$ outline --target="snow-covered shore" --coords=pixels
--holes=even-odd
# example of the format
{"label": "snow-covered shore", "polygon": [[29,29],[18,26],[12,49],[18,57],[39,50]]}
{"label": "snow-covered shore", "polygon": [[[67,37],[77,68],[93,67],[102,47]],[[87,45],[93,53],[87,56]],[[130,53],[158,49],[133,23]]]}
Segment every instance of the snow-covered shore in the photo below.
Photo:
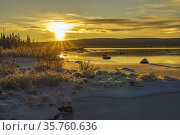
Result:
{"label": "snow-covered shore", "polygon": [[[98,65],[101,69],[94,73],[75,70],[77,68],[78,64],[74,62],[68,62],[64,65],[66,69],[60,72],[52,72],[42,73],[31,71],[33,67],[32,68],[33,59],[28,59],[24,58],[22,59],[18,58],[17,61],[19,64],[17,76],[12,77],[9,81],[8,86],[11,85],[10,89],[6,90],[2,86],[0,89],[0,119],[180,119],[179,113],[180,109],[175,110],[180,103],[180,74],[179,65],[142,65],[138,64],[134,65],[110,65],[109,67],[105,67],[105,65]],[[41,87],[36,88],[32,87],[24,90],[24,88],[20,88],[22,82],[22,78],[26,79],[29,74],[33,84],[35,80],[43,80],[42,85],[38,84]],[[48,86],[48,77],[50,77],[49,82],[56,85],[52,87]],[[44,82],[47,86],[43,87]],[[116,67],[116,71],[115,73],[114,67]],[[73,111],[71,114],[71,107]]]}

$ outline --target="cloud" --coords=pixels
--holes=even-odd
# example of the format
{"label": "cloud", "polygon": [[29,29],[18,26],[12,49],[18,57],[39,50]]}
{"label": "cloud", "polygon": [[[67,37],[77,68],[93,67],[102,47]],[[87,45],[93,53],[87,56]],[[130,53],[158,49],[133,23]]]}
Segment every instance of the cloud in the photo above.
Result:
{"label": "cloud", "polygon": [[27,29],[21,26],[15,25],[17,24],[7,23],[3,23],[5,24],[0,24],[0,28],[3,28],[7,31],[24,31]]}
{"label": "cloud", "polygon": [[47,13],[45,14],[38,15],[32,16],[19,16],[13,17],[15,18],[17,23],[15,24],[8,23],[4,24],[0,24],[0,27],[4,27],[8,28],[5,30],[14,31],[12,30],[21,31],[37,31],[42,34],[46,34],[48,35],[49,33],[47,29],[47,25],[52,22],[63,22],[69,24],[73,24],[73,27],[66,33],[73,33],[75,34],[86,33],[90,34],[99,33],[120,34],[127,33],[130,35],[135,35],[138,33],[143,33],[142,37],[143,36],[146,36],[150,34],[156,36],[160,36],[158,35],[166,36],[166,34],[176,33],[180,33],[180,17],[174,17],[152,16],[144,16],[140,18],[113,18],[93,17],[81,16],[77,14],[67,14],[51,13]]}
{"label": "cloud", "polygon": [[173,12],[171,11],[175,12],[179,12],[180,10],[180,0],[169,0],[169,2],[163,3],[148,4],[145,6],[153,9],[156,9],[158,11],[162,11],[160,10],[166,9],[167,12]]}
{"label": "cloud", "polygon": [[180,26],[177,24],[180,24],[180,18],[176,17],[172,18],[170,18],[155,17],[147,18],[149,17],[142,19],[95,19],[83,20],[84,24],[89,25],[109,25],[109,27],[115,26],[117,30],[117,28],[121,30],[123,29],[121,28],[126,28],[128,30],[137,30],[138,28],[141,29],[153,28],[166,27],[175,27]]}

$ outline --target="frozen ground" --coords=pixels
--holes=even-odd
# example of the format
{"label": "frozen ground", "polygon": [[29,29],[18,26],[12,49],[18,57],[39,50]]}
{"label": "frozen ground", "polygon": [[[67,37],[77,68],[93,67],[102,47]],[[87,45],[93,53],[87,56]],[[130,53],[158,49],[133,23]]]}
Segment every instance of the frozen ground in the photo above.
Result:
{"label": "frozen ground", "polygon": [[[180,119],[180,109],[178,109],[180,104],[180,69],[178,64],[165,64],[155,64],[143,65],[139,64],[105,65],[97,65],[109,72],[100,72],[95,74],[92,79],[90,74],[82,77],[82,73],[77,71],[71,71],[78,67],[78,63],[72,62],[67,62],[65,66],[66,68],[70,69],[69,77],[73,76],[74,81],[61,83],[58,87],[50,88],[41,88],[40,92],[35,97],[31,97],[22,90],[8,92],[2,88],[0,91],[0,119]],[[34,59],[30,58],[16,58],[20,66],[18,71],[25,73],[33,64]],[[72,106],[73,108],[73,113],[64,113],[57,109],[63,106],[67,107]],[[115,67],[120,70],[116,76],[113,72]],[[85,77],[86,83],[82,82]],[[149,73],[154,72],[155,76]],[[62,98],[59,92],[63,93]],[[141,81],[137,79],[141,77]]]}
{"label": "frozen ground", "polygon": [[175,92],[177,93],[163,93],[155,95],[144,96],[138,97],[131,97],[125,98],[111,97],[105,96],[107,97],[99,96],[101,97],[96,96],[90,97],[84,97],[77,99],[74,100],[75,105],[74,116],[73,114],[70,118],[70,115],[69,118],[76,119],[80,119],[82,120],[87,119],[92,120],[96,119],[101,120],[175,120],[180,119],[180,108],[179,110],[180,102],[180,92]]}
{"label": "frozen ground", "polygon": [[95,119],[110,120],[115,119],[113,120],[138,119],[175,119],[180,119],[180,114],[179,116],[180,111],[179,107],[180,103],[180,81],[178,80],[169,81],[164,83],[158,80],[159,81],[154,81],[150,83],[144,84],[145,87],[132,87],[117,89],[97,89],[92,93],[82,97],[73,99],[74,103],[74,113],[71,117],[74,119]]}

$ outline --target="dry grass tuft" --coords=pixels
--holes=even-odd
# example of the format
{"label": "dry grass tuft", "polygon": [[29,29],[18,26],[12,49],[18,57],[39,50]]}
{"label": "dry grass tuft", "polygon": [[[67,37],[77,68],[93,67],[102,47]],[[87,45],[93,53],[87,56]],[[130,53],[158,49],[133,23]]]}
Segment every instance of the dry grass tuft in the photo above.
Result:
{"label": "dry grass tuft", "polygon": [[99,67],[94,65],[89,62],[91,61],[81,61],[81,62],[79,66],[79,70],[81,71],[94,72],[100,69]]}
{"label": "dry grass tuft", "polygon": [[19,57],[55,57],[60,53],[60,49],[57,47],[56,49],[49,47],[51,46],[43,45],[45,46],[37,45],[23,45],[25,46],[21,46],[10,48],[2,49],[2,48],[0,49],[2,57],[3,56]]}
{"label": "dry grass tuft", "polygon": [[34,63],[34,67],[35,71],[39,72],[42,71],[50,70],[54,70],[60,72],[58,71],[62,71],[64,63],[65,62],[61,59],[49,59],[45,58],[47,59],[41,59],[37,61]]}
{"label": "dry grass tuft", "polygon": [[62,74],[58,72],[52,71],[41,72],[39,73],[31,71],[26,71],[24,74],[20,72],[15,72],[17,73],[7,75],[6,77],[0,78],[0,84],[3,88],[3,89],[7,90],[12,89],[17,89],[19,88],[26,89],[34,87],[36,88],[45,87],[55,87],[59,85],[63,80]]}

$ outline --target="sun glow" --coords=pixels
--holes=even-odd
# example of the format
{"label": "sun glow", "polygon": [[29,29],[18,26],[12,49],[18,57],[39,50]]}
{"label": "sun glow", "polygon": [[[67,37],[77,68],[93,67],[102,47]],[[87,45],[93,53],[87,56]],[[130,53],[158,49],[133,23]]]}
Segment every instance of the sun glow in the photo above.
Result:
{"label": "sun glow", "polygon": [[63,22],[52,22],[48,24],[47,28],[50,32],[54,32],[56,37],[56,40],[64,40],[67,32],[70,32],[70,28],[71,29],[73,25],[71,24],[66,24]]}

